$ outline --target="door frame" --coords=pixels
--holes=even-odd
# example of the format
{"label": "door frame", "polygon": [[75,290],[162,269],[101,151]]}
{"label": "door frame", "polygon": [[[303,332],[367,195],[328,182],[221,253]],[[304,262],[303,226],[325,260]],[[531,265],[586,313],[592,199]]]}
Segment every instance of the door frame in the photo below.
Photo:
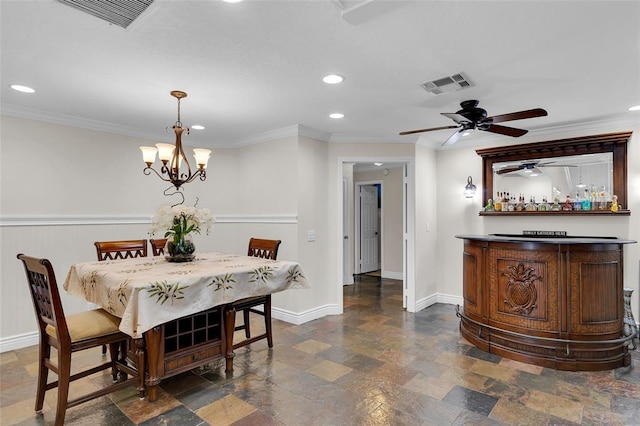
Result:
{"label": "door frame", "polygon": [[[379,262],[381,271],[383,270],[384,260],[384,250],[381,249],[384,247],[384,201],[383,180],[372,180],[368,181],[354,182],[354,196],[359,200],[361,186],[380,185],[380,192],[379,196],[381,197],[380,218],[380,225],[378,243],[378,248],[380,255]],[[361,239],[360,241],[361,212],[360,203],[354,201],[354,225],[355,257],[356,261],[354,265],[354,274],[361,274]]]}
{"label": "door frame", "polygon": [[338,157],[336,162],[337,176],[336,182],[337,196],[337,208],[335,213],[337,217],[337,231],[336,240],[339,248],[336,253],[337,263],[337,273],[336,280],[338,300],[340,312],[344,311],[343,286],[343,245],[342,241],[344,237],[343,220],[344,209],[342,192],[343,178],[343,163],[364,163],[385,162],[404,163],[405,172],[403,198],[404,243],[403,248],[403,304],[408,312],[416,312],[416,287],[415,232],[415,159],[411,157],[389,157],[377,156],[375,157]]}

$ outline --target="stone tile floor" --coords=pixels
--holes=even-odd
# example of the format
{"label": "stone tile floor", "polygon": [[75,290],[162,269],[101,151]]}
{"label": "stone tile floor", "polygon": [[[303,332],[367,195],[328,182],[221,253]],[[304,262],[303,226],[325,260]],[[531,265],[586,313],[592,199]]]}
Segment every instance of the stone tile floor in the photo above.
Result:
{"label": "stone tile floor", "polygon": [[[640,425],[640,369],[634,368],[640,361],[640,352],[634,350],[632,366],[604,372],[562,372],[512,361],[480,351],[461,338],[453,305],[437,304],[415,314],[403,312],[401,282],[364,276],[344,289],[344,315],[327,317],[297,326],[274,320],[274,349],[268,350],[265,339],[236,351],[234,374],[225,375],[223,363],[215,363],[169,379],[161,383],[160,399],[152,404],[138,398],[134,388],[126,389],[67,410],[66,424],[73,425],[306,425]],[[41,425],[54,423],[55,393],[49,392],[42,415],[34,413],[37,347],[31,347],[0,354],[0,425]],[[72,392],[98,386],[110,377],[99,374],[72,385]],[[101,360],[98,349],[76,357],[75,361],[83,364]],[[259,331],[261,324],[258,318],[252,325]]]}

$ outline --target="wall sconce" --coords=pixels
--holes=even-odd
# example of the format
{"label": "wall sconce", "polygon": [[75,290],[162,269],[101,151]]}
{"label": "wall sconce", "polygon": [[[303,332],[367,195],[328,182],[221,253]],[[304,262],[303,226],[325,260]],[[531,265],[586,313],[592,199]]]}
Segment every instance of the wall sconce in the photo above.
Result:
{"label": "wall sconce", "polygon": [[464,196],[467,198],[473,198],[476,192],[476,186],[473,184],[471,176],[468,176],[467,183],[466,187],[465,185]]}

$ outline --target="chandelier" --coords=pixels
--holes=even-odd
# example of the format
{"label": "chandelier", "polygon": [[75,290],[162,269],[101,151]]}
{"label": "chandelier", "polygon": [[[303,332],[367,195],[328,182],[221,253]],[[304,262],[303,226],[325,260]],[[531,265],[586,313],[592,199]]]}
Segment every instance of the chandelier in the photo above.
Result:
{"label": "chandelier", "polygon": [[[206,179],[206,168],[210,156],[211,150],[205,149],[194,149],[195,162],[197,166],[197,170],[192,170],[182,147],[181,137],[183,132],[189,133],[189,128],[183,128],[180,118],[180,103],[181,99],[187,97],[187,93],[180,91],[170,91],[171,96],[177,98],[178,110],[177,120],[172,127],[176,135],[175,145],[159,143],[154,147],[144,146],[140,147],[146,167],[143,171],[145,175],[150,175],[152,171],[164,181],[169,182],[179,191],[183,184],[191,182],[198,176],[202,182]],[[162,165],[160,173],[152,167],[157,153]]]}

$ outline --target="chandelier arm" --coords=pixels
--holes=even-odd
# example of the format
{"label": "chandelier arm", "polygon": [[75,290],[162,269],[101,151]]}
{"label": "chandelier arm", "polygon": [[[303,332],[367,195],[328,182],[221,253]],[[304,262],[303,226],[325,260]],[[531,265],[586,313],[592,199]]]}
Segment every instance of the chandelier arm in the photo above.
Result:
{"label": "chandelier arm", "polygon": [[[148,166],[143,169],[143,173],[146,175],[150,175],[152,170],[159,178],[160,178],[164,181],[169,182],[173,182],[168,178],[164,176],[165,171],[163,170],[162,169],[162,174],[157,171],[152,167]],[[164,165],[163,168],[164,170]]]}

